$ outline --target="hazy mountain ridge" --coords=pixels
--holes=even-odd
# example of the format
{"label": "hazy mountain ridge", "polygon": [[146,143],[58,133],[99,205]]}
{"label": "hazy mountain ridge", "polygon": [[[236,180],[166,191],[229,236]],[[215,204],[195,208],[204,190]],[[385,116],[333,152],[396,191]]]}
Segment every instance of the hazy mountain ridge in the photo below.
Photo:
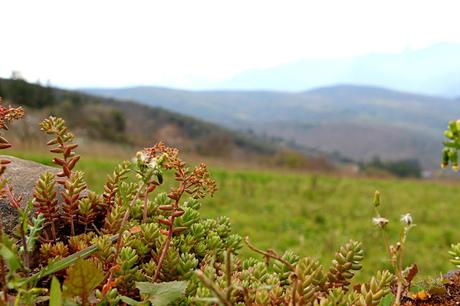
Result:
{"label": "hazy mountain ridge", "polygon": [[460,94],[460,44],[446,43],[440,43],[423,49],[411,49],[400,53],[388,54],[374,54],[358,56],[351,58],[312,59],[302,60],[267,69],[248,70],[214,85],[215,88],[220,88],[237,90],[246,89],[269,89],[289,91],[299,91],[334,84],[356,84],[392,88],[404,91],[453,97]]}
{"label": "hazy mountain ridge", "polygon": [[259,133],[283,138],[308,148],[315,148],[331,152],[336,151],[355,160],[368,159],[375,155],[388,159],[419,157],[426,169],[437,167],[437,159],[442,141],[442,132],[448,121],[460,116],[460,104],[457,100],[433,96],[427,96],[368,86],[340,85],[314,89],[296,93],[273,91],[186,91],[166,88],[144,87],[113,89],[89,89],[85,91],[93,94],[134,100],[150,105],[159,106],[196,117],[243,130],[251,129]]}

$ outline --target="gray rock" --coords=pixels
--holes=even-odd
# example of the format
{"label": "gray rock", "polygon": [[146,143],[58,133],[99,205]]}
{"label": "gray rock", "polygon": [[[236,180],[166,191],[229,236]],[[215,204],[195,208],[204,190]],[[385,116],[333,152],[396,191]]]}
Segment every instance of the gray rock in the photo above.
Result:
{"label": "gray rock", "polygon": [[[26,205],[29,200],[33,198],[34,187],[41,173],[47,171],[55,173],[59,172],[59,169],[44,165],[34,162],[10,156],[0,155],[0,159],[11,160],[11,163],[7,165],[6,171],[3,177],[9,180],[9,184],[13,189],[15,196],[22,196],[21,206]],[[6,233],[10,233],[12,232],[17,223],[18,217],[16,210],[10,206],[8,199],[0,199],[0,210],[3,220],[3,227]]]}

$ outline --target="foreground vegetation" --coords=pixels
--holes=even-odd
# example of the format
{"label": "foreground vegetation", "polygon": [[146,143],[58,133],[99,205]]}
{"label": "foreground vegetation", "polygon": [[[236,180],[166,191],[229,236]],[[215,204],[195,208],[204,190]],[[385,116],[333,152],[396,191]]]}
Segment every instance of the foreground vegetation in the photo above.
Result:
{"label": "foreground vegetation", "polygon": [[[448,250],[451,244],[460,241],[460,233],[455,230],[460,216],[460,209],[457,205],[459,184],[432,181],[416,180],[380,179],[340,177],[258,170],[242,170],[211,167],[210,171],[215,179],[219,190],[212,198],[203,199],[202,213],[207,216],[216,217],[224,215],[230,217],[234,231],[244,236],[249,235],[254,243],[263,248],[272,248],[281,252],[290,249],[300,255],[318,257],[323,264],[327,264],[337,248],[351,238],[363,242],[366,256],[363,261],[363,270],[356,276],[358,280],[366,280],[376,267],[388,268],[389,264],[381,239],[381,232],[370,222],[373,216],[372,199],[375,189],[382,193],[382,213],[393,222],[388,225],[387,229],[392,240],[397,239],[400,229],[398,222],[401,214],[411,212],[417,225],[411,232],[411,236],[407,243],[406,263],[416,263],[420,268],[419,279],[450,270]],[[84,171],[90,188],[100,193],[106,174],[110,173],[118,161],[83,156],[77,168]],[[47,154],[13,151],[13,155],[47,164],[52,164]],[[246,256],[254,254],[246,248],[242,248],[242,254]]]}
{"label": "foreground vegetation", "polygon": [[[210,199],[216,190],[216,181],[210,177],[205,163],[191,169],[180,159],[178,150],[160,143],[138,152],[132,160],[116,166],[106,159],[81,163],[74,137],[61,118],[49,117],[40,124],[41,130],[48,135],[50,152],[56,154],[52,161],[58,171],[42,173],[34,189],[33,198],[26,199],[16,196],[7,179],[0,180],[0,194],[18,214],[18,226],[14,229],[0,230],[0,300],[2,304],[35,304],[43,302],[53,305],[114,305],[122,303],[130,305],[208,304],[241,305],[397,305],[420,298],[417,292],[413,298],[409,290],[419,266],[435,270],[445,270],[445,265],[433,263],[433,250],[443,254],[444,245],[456,241],[455,232],[445,232],[450,227],[434,228],[429,225],[454,224],[455,216],[430,201],[441,190],[448,194],[448,186],[406,181],[370,181],[259,172],[215,171],[217,179],[221,182],[222,199]],[[457,169],[460,144],[460,121],[449,125],[442,164]],[[6,129],[9,122],[23,118],[24,113],[21,108],[0,107],[0,128]],[[256,244],[244,239],[247,249],[243,250],[243,238],[232,230],[230,221],[232,217],[240,233],[249,234]],[[453,264],[460,266],[460,244],[456,244],[450,253]],[[380,191],[369,197],[375,189],[392,194],[401,194],[407,198],[382,198]],[[9,161],[3,158],[0,162],[0,176],[7,170]],[[11,145],[6,138],[0,137],[0,149],[8,149]],[[403,209],[413,208],[415,218],[422,228],[415,227],[413,216]],[[201,217],[202,204],[206,204],[210,218]],[[368,272],[355,279],[363,264],[367,265]],[[103,182],[101,177],[111,166],[116,167]],[[418,255],[424,250],[420,245],[430,248],[427,257]],[[417,241],[417,246],[407,241],[409,230],[415,230],[409,241]],[[406,191],[399,193],[390,189],[401,186]],[[347,239],[359,237],[364,243]],[[435,255],[446,264],[448,259]],[[382,233],[384,243],[377,243]],[[90,173],[86,178],[83,169]]]}

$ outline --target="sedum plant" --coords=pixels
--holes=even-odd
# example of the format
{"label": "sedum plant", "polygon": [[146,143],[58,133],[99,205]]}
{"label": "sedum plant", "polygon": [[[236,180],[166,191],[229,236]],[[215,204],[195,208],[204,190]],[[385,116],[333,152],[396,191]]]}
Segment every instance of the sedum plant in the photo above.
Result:
{"label": "sedum plant", "polygon": [[458,151],[460,148],[460,119],[455,121],[450,121],[448,125],[447,129],[444,133],[444,136],[448,139],[444,143],[444,147],[442,151],[441,160],[441,167],[446,168],[450,165],[454,171],[458,171],[459,169]]}
{"label": "sedum plant", "polygon": [[257,248],[246,239],[246,243],[249,248],[265,257],[265,261],[250,259],[240,262],[231,260],[231,252],[227,255],[226,266],[202,269],[195,273],[202,282],[198,285],[196,302],[199,306],[211,302],[226,305],[378,305],[383,297],[390,292],[389,286],[393,279],[392,274],[387,271],[380,272],[367,283],[356,288],[350,287],[350,281],[356,271],[360,270],[363,252],[360,242],[350,241],[340,248],[336,254],[329,269],[325,270],[318,260],[309,257],[299,258],[288,251],[281,256],[272,250],[264,251]]}
{"label": "sedum plant", "polygon": [[[272,250],[262,251],[246,240],[246,246],[263,256],[263,260],[252,258],[240,258],[238,254],[243,245],[243,239],[237,234],[232,233],[230,221],[227,217],[205,218],[200,215],[201,199],[217,191],[215,180],[211,178],[205,163],[191,168],[180,158],[178,150],[160,143],[138,152],[132,160],[121,163],[108,177],[101,195],[89,189],[82,172],[75,170],[80,159],[74,137],[61,118],[50,117],[41,122],[40,129],[51,137],[48,144],[58,171],[41,173],[31,199],[23,199],[16,196],[6,180],[1,180],[0,193],[18,212],[19,218],[17,228],[11,237],[0,231],[0,305],[31,305],[45,303],[52,305],[311,305],[377,305],[389,291],[393,276],[387,271],[379,272],[366,283],[353,286],[351,282],[355,273],[362,268],[363,250],[360,242],[350,241],[341,247],[335,255],[330,267],[326,269],[314,258],[300,257],[289,251],[281,255]],[[23,109],[0,106],[0,128],[6,129],[6,124],[23,116]],[[6,139],[0,137],[0,150],[11,146]],[[7,162],[0,160],[0,176],[5,171]]]}
{"label": "sedum plant", "polygon": [[[458,151],[460,148],[460,119],[458,120],[449,122],[447,130],[444,132],[444,136],[448,139],[444,143],[444,147],[442,151],[441,166],[442,168],[446,168],[450,165],[454,171],[459,171]],[[452,244],[449,253],[451,257],[451,263],[455,265],[457,269],[460,268],[460,243]]]}

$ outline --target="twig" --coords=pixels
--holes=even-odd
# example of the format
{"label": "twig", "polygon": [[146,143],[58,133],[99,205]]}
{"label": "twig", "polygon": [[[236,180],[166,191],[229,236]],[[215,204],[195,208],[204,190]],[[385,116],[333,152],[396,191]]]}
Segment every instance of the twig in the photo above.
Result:
{"label": "twig", "polygon": [[297,275],[295,271],[295,267],[290,263],[277,254],[273,251],[264,251],[256,247],[249,242],[249,237],[246,236],[244,240],[247,246],[252,250],[258,253],[263,255],[268,258],[272,258],[279,261],[288,267],[292,272],[291,276],[293,280],[293,284],[294,288],[292,295],[292,306],[296,306],[296,292],[298,284],[298,279]]}
{"label": "twig", "polygon": [[290,263],[274,252],[273,251],[269,252],[261,250],[256,247],[249,242],[249,237],[245,237],[244,242],[245,240],[246,245],[252,250],[267,257],[272,258],[279,261],[287,266],[291,271],[295,273],[295,267]]}

